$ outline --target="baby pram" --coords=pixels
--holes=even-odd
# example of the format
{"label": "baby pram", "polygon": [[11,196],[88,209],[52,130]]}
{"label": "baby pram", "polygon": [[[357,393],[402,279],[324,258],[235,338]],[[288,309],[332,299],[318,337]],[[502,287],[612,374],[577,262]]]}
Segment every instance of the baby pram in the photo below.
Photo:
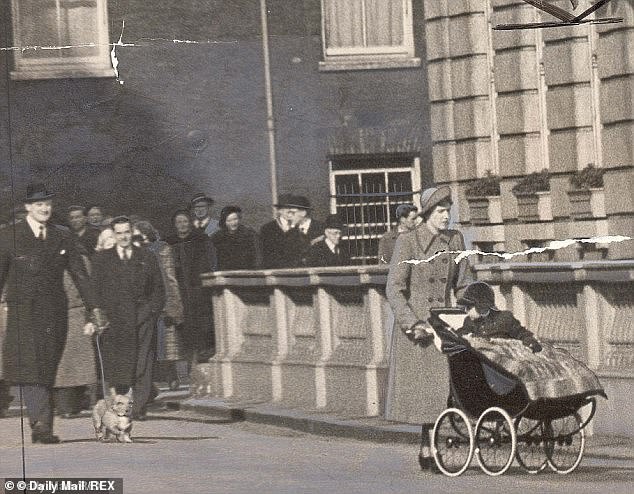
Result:
{"label": "baby pram", "polygon": [[[459,476],[468,468],[474,453],[482,470],[489,475],[501,475],[509,468],[515,459],[522,468],[531,473],[538,473],[548,465],[552,470],[562,474],[570,473],[578,466],[583,456],[585,441],[585,428],[592,419],[596,409],[595,395],[606,396],[594,374],[581,363],[560,349],[546,350],[559,353],[584,371],[588,379],[573,394],[545,393],[546,397],[539,396],[539,391],[523,382],[520,374],[511,372],[491,358],[491,353],[476,348],[475,339],[458,336],[454,330],[465,317],[462,308],[433,308],[429,321],[436,333],[436,344],[448,357],[450,380],[448,406],[436,420],[432,435],[432,450],[437,466],[447,476]],[[497,345],[522,347],[521,341],[513,340],[497,340],[489,349]]]}

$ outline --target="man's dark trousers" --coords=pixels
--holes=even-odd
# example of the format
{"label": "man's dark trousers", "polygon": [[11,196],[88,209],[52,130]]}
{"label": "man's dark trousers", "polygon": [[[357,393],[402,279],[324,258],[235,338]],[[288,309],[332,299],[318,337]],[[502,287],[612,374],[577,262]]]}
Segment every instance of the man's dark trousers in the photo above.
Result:
{"label": "man's dark trousers", "polygon": [[53,415],[53,398],[52,389],[50,386],[34,384],[35,385],[21,385],[22,394],[29,418],[31,427],[38,423],[39,431],[47,433],[52,431]]}
{"label": "man's dark trousers", "polygon": [[136,377],[135,384],[133,388],[133,405],[132,414],[137,417],[144,415],[146,411],[145,409],[151,394],[153,379],[152,381],[153,366],[155,358],[156,346],[156,334],[157,320],[154,316],[149,319],[138,327],[138,351],[136,369]]}

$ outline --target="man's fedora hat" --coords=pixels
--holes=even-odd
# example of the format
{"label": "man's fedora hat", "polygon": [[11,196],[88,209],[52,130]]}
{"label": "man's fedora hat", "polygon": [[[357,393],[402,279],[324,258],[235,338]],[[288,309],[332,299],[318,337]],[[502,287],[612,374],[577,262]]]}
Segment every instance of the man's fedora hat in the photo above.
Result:
{"label": "man's fedora hat", "polygon": [[420,214],[423,215],[432,210],[437,205],[444,202],[452,203],[452,198],[451,189],[447,186],[437,188],[433,187],[425,189],[421,194],[421,201],[420,199],[421,207]]}
{"label": "man's fedora hat", "polygon": [[28,184],[26,191],[25,203],[30,203],[45,200],[47,200],[52,198],[56,195],[48,192],[43,184],[39,183]]}
{"label": "man's fedora hat", "polygon": [[295,201],[294,196],[291,194],[280,194],[277,201],[274,205],[274,207],[280,208],[284,208],[297,207],[292,205]]}
{"label": "man's fedora hat", "polygon": [[214,200],[203,193],[199,193],[195,195],[194,195],[190,202],[190,205],[193,206],[198,203],[203,202],[207,203],[208,204],[212,204],[215,202]]}
{"label": "man's fedora hat", "polygon": [[290,207],[300,209],[308,210],[312,209],[309,200],[304,196],[296,195],[292,195],[291,198],[291,202],[292,203],[287,206]]}
{"label": "man's fedora hat", "polygon": [[324,225],[324,229],[333,229],[344,230],[345,227],[343,222],[342,222],[340,217],[336,214],[330,214],[326,219]]}

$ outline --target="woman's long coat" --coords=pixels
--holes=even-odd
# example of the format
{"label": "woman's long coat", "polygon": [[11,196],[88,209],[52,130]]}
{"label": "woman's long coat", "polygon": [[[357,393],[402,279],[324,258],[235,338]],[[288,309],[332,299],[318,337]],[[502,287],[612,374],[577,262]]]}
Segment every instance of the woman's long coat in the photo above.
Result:
{"label": "woman's long coat", "polygon": [[176,277],[175,264],[172,248],[167,242],[157,240],[147,246],[148,250],[156,255],[163,278],[166,296],[166,302],[162,314],[157,323],[157,344],[156,359],[162,361],[174,361],[186,359],[184,344],[181,333],[176,328],[184,322],[183,305],[178,281]]}
{"label": "woman's long coat", "polygon": [[68,329],[68,304],[64,286],[64,272],[68,271],[88,308],[94,307],[94,299],[85,265],[69,233],[57,226],[47,225],[46,240],[37,239],[27,222],[25,221],[0,232],[0,289],[4,288],[4,293],[7,304],[7,314],[6,333],[3,346],[3,379],[16,384],[37,384],[53,386],[58,366],[66,341]]}
{"label": "woman's long coat", "polygon": [[206,350],[215,345],[212,305],[210,297],[207,297],[202,287],[201,274],[213,271],[217,268],[216,252],[210,238],[193,230],[185,239],[173,236],[167,239],[172,246],[175,263],[176,277],[180,287],[184,313],[183,337],[189,358],[194,351]]}
{"label": "woman's long coat", "polygon": [[132,257],[126,261],[120,259],[116,247],[96,253],[92,260],[92,280],[99,307],[104,310],[111,324],[100,337],[101,349],[104,362],[105,379],[111,385],[134,385],[139,343],[139,335],[149,330],[143,325],[152,325],[151,333],[155,331],[157,319],[165,304],[165,291],[162,275],[155,255],[147,249],[132,247]]}
{"label": "woman's long coat", "polygon": [[386,417],[391,420],[412,423],[433,423],[439,414],[445,407],[449,389],[448,369],[446,358],[432,344],[426,348],[413,344],[403,333],[419,321],[426,322],[430,315],[429,310],[435,307],[452,306],[452,297],[472,281],[471,271],[465,259],[457,265],[454,261],[457,254],[442,254],[428,262],[410,263],[402,261],[428,259],[438,252],[464,251],[464,240],[460,231],[446,230],[434,235],[423,223],[416,230],[401,234],[397,239],[391,262],[386,289],[386,295],[395,315],[396,325],[392,335]]}
{"label": "woman's long coat", "polygon": [[97,383],[96,360],[93,342],[93,337],[83,333],[83,329],[86,322],[86,311],[78,291],[72,282],[70,277],[67,273],[64,278],[64,285],[68,300],[68,331],[65,348],[58,366],[55,382],[55,387],[74,387]]}
{"label": "woman's long coat", "polygon": [[218,271],[235,270],[250,270],[257,269],[261,262],[261,255],[258,234],[253,230],[243,225],[239,225],[237,231],[231,232],[225,228],[221,228],[212,235],[211,238],[217,254],[218,266]]}

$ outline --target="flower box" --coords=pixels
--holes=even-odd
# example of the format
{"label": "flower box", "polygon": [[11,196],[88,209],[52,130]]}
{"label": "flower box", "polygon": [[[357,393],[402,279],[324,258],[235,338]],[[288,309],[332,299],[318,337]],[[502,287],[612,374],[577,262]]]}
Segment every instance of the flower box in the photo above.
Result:
{"label": "flower box", "polygon": [[501,204],[501,200],[500,196],[486,196],[484,197],[466,197],[469,205],[470,217],[471,223],[475,225],[490,224],[502,224]]}
{"label": "flower box", "polygon": [[475,180],[467,185],[465,193],[469,206],[471,223],[476,225],[483,224],[496,224],[502,222],[500,204],[500,176],[494,175],[491,171],[487,171],[486,175]]}
{"label": "flower box", "polygon": [[518,220],[525,222],[539,221],[539,211],[538,207],[539,201],[537,194],[518,194],[516,195],[518,207]]}

